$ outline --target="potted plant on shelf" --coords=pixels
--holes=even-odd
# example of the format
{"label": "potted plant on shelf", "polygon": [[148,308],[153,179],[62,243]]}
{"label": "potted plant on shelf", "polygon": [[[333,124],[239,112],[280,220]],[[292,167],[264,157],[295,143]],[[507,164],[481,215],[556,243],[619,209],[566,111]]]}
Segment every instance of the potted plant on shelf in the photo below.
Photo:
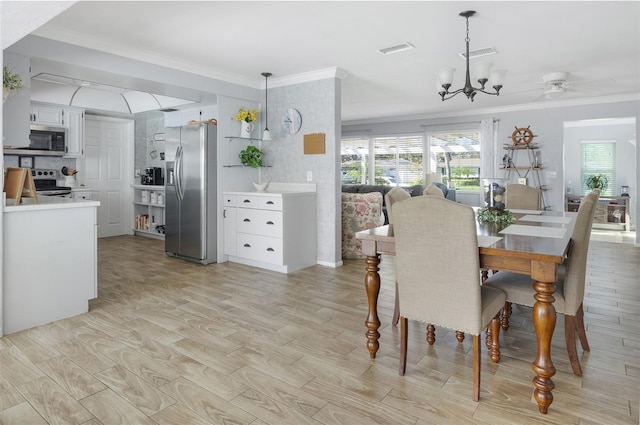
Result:
{"label": "potted plant on shelf", "polygon": [[256,168],[263,166],[262,157],[263,154],[261,150],[256,147],[252,145],[248,145],[246,149],[240,151],[239,156],[240,160],[243,165],[250,166]]}
{"label": "potted plant on shelf", "polygon": [[254,123],[257,119],[258,110],[245,109],[244,107],[241,107],[235,117],[235,119],[241,123],[241,128],[240,137],[245,138],[250,138],[254,127]]}
{"label": "potted plant on shelf", "polygon": [[12,73],[7,66],[3,66],[3,102],[8,97],[11,91],[15,91],[19,90],[23,87],[22,82],[22,76],[16,73]]}
{"label": "potted plant on shelf", "polygon": [[598,188],[603,192],[608,188],[609,181],[607,176],[603,174],[595,174],[585,177],[585,185],[591,190]]}

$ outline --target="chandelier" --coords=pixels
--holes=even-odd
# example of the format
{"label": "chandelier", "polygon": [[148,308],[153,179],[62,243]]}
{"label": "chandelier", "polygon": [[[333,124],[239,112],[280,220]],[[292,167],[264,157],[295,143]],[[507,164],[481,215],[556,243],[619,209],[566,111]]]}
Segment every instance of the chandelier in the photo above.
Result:
{"label": "chandelier", "polygon": [[477,92],[481,92],[486,94],[499,96],[499,92],[502,87],[502,81],[506,71],[495,71],[491,73],[491,79],[495,92],[485,91],[485,85],[489,80],[488,75],[492,64],[485,63],[479,64],[477,69],[479,88],[471,86],[469,59],[469,17],[475,15],[476,11],[465,11],[458,14],[466,19],[466,36],[465,40],[466,44],[466,78],[464,87],[454,91],[449,91],[453,81],[453,75],[456,68],[450,68],[439,71],[439,83],[444,90],[438,92],[442,99],[442,101],[450,99],[460,93],[464,93],[472,102]]}

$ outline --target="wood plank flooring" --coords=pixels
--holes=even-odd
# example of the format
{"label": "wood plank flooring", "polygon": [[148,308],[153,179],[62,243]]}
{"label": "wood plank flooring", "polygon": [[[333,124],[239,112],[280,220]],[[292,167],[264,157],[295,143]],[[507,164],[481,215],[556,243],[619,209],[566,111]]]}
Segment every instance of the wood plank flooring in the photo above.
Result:
{"label": "wood plank flooring", "polygon": [[99,239],[99,297],[91,302],[89,313],[0,338],[0,425],[78,424],[91,425],[142,424],[183,425],[218,424],[349,424],[427,425],[432,424],[638,424],[640,370],[640,249],[631,245],[592,241],[589,254],[585,317],[591,353],[579,351],[584,377],[573,376],[564,346],[563,315],[559,315],[551,352],[556,367],[554,401],[547,415],[540,415],[532,395],[532,362],[536,346],[530,309],[514,306],[510,330],[501,334],[502,362],[493,365],[483,350],[480,403],[471,402],[472,379],[471,338],[457,344],[454,332],[437,329],[435,346],[426,345],[423,325],[410,323],[407,374],[398,377],[399,329],[391,325],[394,289],[392,257],[384,257],[381,266],[382,286],[380,298],[381,344],[376,360],[370,360],[365,344],[366,299],[363,282],[364,261],[348,260],[338,269],[314,266],[288,276],[232,263],[203,266],[164,256],[163,242],[141,237],[127,236]]}

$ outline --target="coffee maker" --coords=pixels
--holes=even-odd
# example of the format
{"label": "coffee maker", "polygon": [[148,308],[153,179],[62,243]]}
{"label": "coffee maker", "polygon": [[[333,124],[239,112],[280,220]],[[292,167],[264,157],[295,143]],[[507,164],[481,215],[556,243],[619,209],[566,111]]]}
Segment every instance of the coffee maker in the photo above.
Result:
{"label": "coffee maker", "polygon": [[143,173],[141,175],[141,185],[163,185],[164,181],[162,175],[162,168],[158,167],[149,167],[144,169]]}

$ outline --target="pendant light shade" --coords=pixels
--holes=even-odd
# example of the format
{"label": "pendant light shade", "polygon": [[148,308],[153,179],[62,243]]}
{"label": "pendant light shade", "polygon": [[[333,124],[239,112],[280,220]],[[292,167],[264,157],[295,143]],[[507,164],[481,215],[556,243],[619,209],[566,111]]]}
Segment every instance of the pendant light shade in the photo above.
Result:
{"label": "pendant light shade", "polygon": [[260,74],[265,77],[265,128],[262,136],[262,140],[267,141],[272,141],[270,130],[268,128],[268,77],[272,76],[272,73],[264,72]]}

